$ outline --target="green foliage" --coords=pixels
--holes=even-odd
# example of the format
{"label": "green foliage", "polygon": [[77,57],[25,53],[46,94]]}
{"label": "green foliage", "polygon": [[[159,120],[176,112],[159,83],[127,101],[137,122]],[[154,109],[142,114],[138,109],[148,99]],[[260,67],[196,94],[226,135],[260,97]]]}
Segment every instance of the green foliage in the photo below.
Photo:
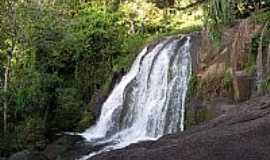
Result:
{"label": "green foliage", "polygon": [[254,18],[257,22],[261,23],[265,23],[265,22],[270,20],[270,11],[268,10],[264,11],[259,11],[254,14]]}
{"label": "green foliage", "polygon": [[253,14],[254,14],[254,19],[258,22],[264,22],[270,18],[269,14],[269,10],[270,4],[269,0],[237,0],[239,1],[231,0],[209,0],[208,5],[204,7],[204,12],[205,14],[204,19],[204,23],[207,28],[208,26],[209,32],[209,36],[218,47],[219,43],[220,39],[221,41],[221,31],[224,26],[231,23],[232,22],[236,19],[241,18],[245,18]]}
{"label": "green foliage", "polygon": [[192,74],[189,81],[188,89],[187,93],[187,97],[194,97],[197,93],[199,80],[196,74]]}
{"label": "green foliage", "polygon": [[47,140],[44,136],[44,131],[45,129],[44,122],[41,117],[37,116],[33,116],[35,117],[29,117],[16,126],[15,132],[16,134],[16,143],[14,144],[17,144],[16,148],[21,150],[27,148],[33,149],[36,148],[44,148],[46,144],[46,140]]}
{"label": "green foliage", "polygon": [[[13,59],[11,68],[12,74],[9,81],[9,89],[7,93],[0,91],[0,98],[9,97],[8,112],[9,133],[17,130],[26,134],[18,135],[12,135],[19,141],[13,141],[5,148],[13,150],[20,150],[20,146],[27,147],[36,146],[38,141],[35,136],[41,137],[45,143],[47,138],[51,139],[50,135],[63,131],[74,131],[78,125],[84,110],[90,100],[91,96],[95,89],[95,84],[98,80],[104,83],[112,70],[112,61],[121,50],[121,45],[123,37],[125,37],[125,29],[117,23],[119,16],[109,12],[103,12],[102,8],[93,8],[89,6],[80,10],[76,16],[71,16],[67,13],[50,8],[44,8],[41,10],[31,5],[27,6],[18,6],[18,22],[25,22],[17,25],[23,30],[22,35],[17,35],[27,38],[22,41],[18,41]],[[1,52],[0,57],[6,58],[5,50],[1,46]],[[4,69],[3,64],[1,64],[1,71],[0,80],[2,80]],[[24,137],[29,133],[29,140]],[[93,119],[89,119],[89,125]],[[2,116],[0,119],[2,125]],[[3,101],[1,100],[1,108]],[[91,110],[89,114],[91,117]]]}
{"label": "green foliage", "polygon": [[268,77],[264,79],[260,86],[262,88],[258,88],[264,93],[269,93],[270,91],[270,76],[268,76]]}
{"label": "green foliage", "polygon": [[[170,32],[176,30],[180,30],[183,28],[194,26],[202,26],[202,22],[201,20],[203,13],[202,7],[198,7],[192,10],[179,10],[175,8],[165,7],[167,3],[164,3],[162,8],[156,1],[134,0],[136,1],[126,1],[120,8],[120,10],[123,14],[123,19],[121,23],[129,28],[129,33],[141,33],[145,34],[164,33]],[[174,4],[179,7],[185,6],[191,2],[189,1],[183,0],[184,3]]]}
{"label": "green foliage", "polygon": [[204,109],[200,109],[195,111],[187,111],[185,114],[185,118],[186,116],[185,120],[184,125],[185,123],[185,129],[187,129],[191,128],[196,125],[198,125],[210,119],[210,115],[209,111],[205,108],[202,108]]}
{"label": "green foliage", "polygon": [[149,37],[148,35],[141,34],[137,34],[130,37],[124,39],[126,40],[122,43],[121,47],[121,51],[116,58],[113,59],[113,69],[114,71],[118,71],[122,69],[121,68],[129,69],[131,66],[137,55],[143,48],[147,42]]}
{"label": "green foliage", "polygon": [[223,24],[227,23],[231,21],[233,17],[232,18],[231,2],[227,0],[211,0],[209,4],[210,5],[209,10],[208,17],[209,15],[208,23],[213,24]]}
{"label": "green foliage", "polygon": [[153,3],[149,3],[143,0],[136,0],[133,2],[127,2],[123,5],[122,5],[120,9],[124,14],[125,15],[124,20],[124,24],[128,25],[129,27],[130,28],[135,27],[133,31],[130,32],[132,32],[138,30],[137,28],[140,28],[141,32],[146,32],[143,30],[150,31],[151,33],[151,29],[153,31],[163,30],[161,29],[165,26],[162,26],[163,15],[162,10],[156,7]]}
{"label": "green foliage", "polygon": [[221,39],[221,34],[220,29],[223,24],[227,23],[230,19],[228,19],[227,15],[229,14],[227,9],[228,7],[228,2],[227,2],[224,0],[220,1],[216,0],[209,0],[207,6],[204,6],[204,13],[205,15],[204,20],[204,24],[209,30],[209,35],[210,39],[215,43],[213,44],[219,45],[219,43]]}
{"label": "green foliage", "polygon": [[[97,1],[85,2],[74,0],[63,1],[59,0],[53,1],[17,1],[7,0],[0,4],[0,110],[2,114],[4,100],[8,99],[8,132],[0,142],[0,147],[5,149],[7,154],[26,148],[43,148],[49,140],[53,140],[55,134],[59,132],[83,130],[91,124],[96,118],[93,114],[89,103],[94,99],[93,95],[97,89],[97,84],[102,85],[101,94],[107,94],[110,89],[112,73],[121,69],[128,70],[140,50],[151,41],[167,35],[185,33],[200,30],[202,25],[201,20],[202,10],[199,6],[196,10],[180,11],[174,8],[188,5],[190,0],[177,1],[174,5],[168,2],[159,4],[155,1],[147,1],[143,0],[127,1],[115,7],[111,5],[117,5],[110,2]],[[8,91],[4,93],[3,86],[4,73],[8,57],[11,56],[10,73],[8,80]],[[3,116],[0,116],[0,123],[3,124]],[[8,6],[7,2],[11,2],[12,6]],[[1,126],[0,132],[2,136],[3,130]],[[131,27],[135,27],[133,33]]]}
{"label": "green foliage", "polygon": [[237,12],[238,16],[249,15],[250,13],[255,11],[256,12],[261,9],[264,8],[270,7],[270,1],[268,0],[240,0],[239,2],[238,0],[237,7],[238,11]]}
{"label": "green foliage", "polygon": [[224,74],[223,83],[225,91],[226,89],[228,92],[232,91],[233,85],[233,79],[232,74],[228,69]]}
{"label": "green foliage", "polygon": [[56,114],[54,123],[56,124],[52,125],[57,128],[61,131],[63,130],[66,131],[71,131],[75,128],[76,128],[80,119],[80,116],[79,116],[82,110],[83,101],[82,101],[80,93],[77,89],[73,88],[63,88],[61,89],[57,89],[57,101],[59,106],[55,112],[57,112],[54,114]]}
{"label": "green foliage", "polygon": [[260,39],[260,35],[258,34],[254,34],[252,38],[251,44],[250,49],[251,47],[248,59],[248,63],[245,64],[244,68],[248,73],[253,74],[256,72],[256,63],[258,48],[260,41],[259,43]]}
{"label": "green foliage", "polygon": [[[261,43],[261,33],[253,34],[251,44],[250,49],[251,47],[249,55],[248,62],[245,66],[245,68],[248,72],[252,74],[256,72],[256,61],[258,53],[258,49],[260,44],[262,45],[264,54],[266,56],[269,43],[270,43],[269,32],[270,34],[270,28],[269,25],[267,29],[266,27],[266,33],[263,38]],[[262,22],[263,18],[265,21],[264,23],[269,19],[265,19],[262,17],[267,17],[268,14],[267,13],[268,12],[264,12],[262,13],[266,13],[266,14],[258,13],[256,13],[254,14],[258,16],[255,16],[257,22],[262,23],[263,21]]]}
{"label": "green foliage", "polygon": [[85,111],[82,115],[80,120],[78,124],[76,129],[79,131],[81,131],[81,132],[85,130],[85,128],[88,128],[91,123],[92,125],[94,118],[91,112],[87,111]]}

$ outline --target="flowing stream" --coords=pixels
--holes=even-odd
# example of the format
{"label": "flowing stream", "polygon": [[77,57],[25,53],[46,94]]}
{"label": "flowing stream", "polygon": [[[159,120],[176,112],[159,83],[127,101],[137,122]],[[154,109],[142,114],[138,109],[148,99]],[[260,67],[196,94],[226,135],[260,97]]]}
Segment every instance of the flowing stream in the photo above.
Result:
{"label": "flowing stream", "polygon": [[115,87],[110,95],[103,105],[100,116],[96,124],[81,134],[88,141],[95,144],[104,146],[101,150],[84,157],[82,159],[87,159],[102,152],[116,149],[123,148],[133,143],[146,140],[156,140],[165,134],[169,134],[184,130],[185,99],[192,66],[190,51],[190,37],[186,36],[181,37],[167,38],[147,47],[139,54],[130,70]]}

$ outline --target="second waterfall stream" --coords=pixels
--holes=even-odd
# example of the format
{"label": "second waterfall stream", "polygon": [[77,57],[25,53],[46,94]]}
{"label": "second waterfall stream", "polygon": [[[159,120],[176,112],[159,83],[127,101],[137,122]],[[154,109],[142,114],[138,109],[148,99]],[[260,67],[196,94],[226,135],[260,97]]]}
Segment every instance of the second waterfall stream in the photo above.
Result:
{"label": "second waterfall stream", "polygon": [[188,88],[188,84],[191,74],[192,65],[191,54],[191,41],[189,36],[183,36],[181,37],[172,37],[164,39],[153,45],[145,48],[137,57],[130,70],[115,87],[108,98],[103,104],[100,116],[96,124],[81,134],[88,141],[94,144],[104,146],[100,150],[82,158],[82,160],[87,159],[97,154],[107,151],[123,148],[133,143],[146,140],[155,140],[164,135],[178,132],[184,130],[185,99]]}

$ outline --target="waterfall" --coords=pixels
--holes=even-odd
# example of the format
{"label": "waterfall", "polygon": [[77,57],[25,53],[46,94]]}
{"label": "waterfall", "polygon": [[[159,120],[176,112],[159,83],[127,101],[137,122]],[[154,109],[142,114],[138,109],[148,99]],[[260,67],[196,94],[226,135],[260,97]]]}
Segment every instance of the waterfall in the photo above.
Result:
{"label": "waterfall", "polygon": [[102,150],[98,152],[83,158],[83,160],[101,152],[125,147],[132,143],[145,140],[155,140],[164,135],[178,132],[184,130],[184,126],[185,100],[189,79],[191,72],[190,37],[184,36],[182,37],[167,38],[156,44],[145,48],[138,56],[130,70],[115,87],[110,95],[103,105],[100,116],[96,124],[81,134],[86,140],[99,145],[103,144],[105,146]]}

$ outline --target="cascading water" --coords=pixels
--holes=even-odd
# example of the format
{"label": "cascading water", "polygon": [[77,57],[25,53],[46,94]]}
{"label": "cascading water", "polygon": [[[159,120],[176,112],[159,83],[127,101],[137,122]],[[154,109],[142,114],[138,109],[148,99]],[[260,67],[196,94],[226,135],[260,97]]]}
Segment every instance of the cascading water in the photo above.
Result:
{"label": "cascading water", "polygon": [[184,129],[184,116],[185,110],[184,106],[188,83],[191,72],[190,37],[179,37],[177,38],[168,38],[151,47],[147,47],[139,54],[130,71],[123,77],[121,81],[114,89],[103,105],[100,117],[95,125],[83,133],[81,135],[91,142],[99,145],[103,144],[105,147],[99,151],[81,159],[86,159],[98,153],[110,150],[122,148],[136,142],[144,140],[155,140],[164,135],[173,133]]}

